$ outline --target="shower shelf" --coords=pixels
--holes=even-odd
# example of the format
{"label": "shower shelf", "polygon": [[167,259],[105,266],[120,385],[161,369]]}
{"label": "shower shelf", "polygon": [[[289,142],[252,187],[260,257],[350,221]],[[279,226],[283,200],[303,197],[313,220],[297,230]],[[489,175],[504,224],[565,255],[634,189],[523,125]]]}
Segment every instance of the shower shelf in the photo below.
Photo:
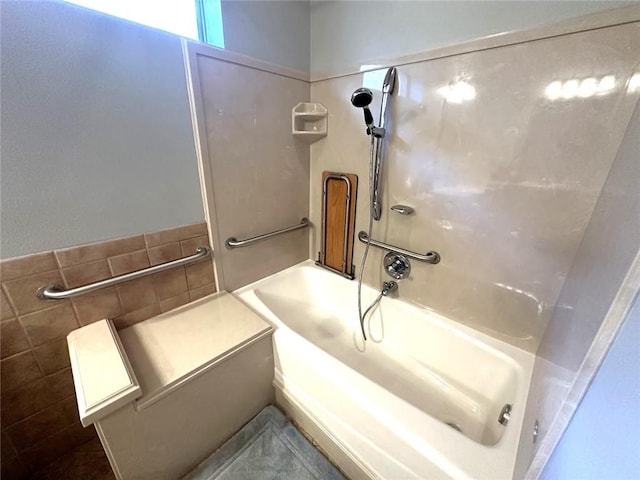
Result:
{"label": "shower shelf", "polygon": [[300,102],[292,110],[292,134],[296,137],[308,143],[313,143],[327,135],[328,113],[326,107],[319,103]]}

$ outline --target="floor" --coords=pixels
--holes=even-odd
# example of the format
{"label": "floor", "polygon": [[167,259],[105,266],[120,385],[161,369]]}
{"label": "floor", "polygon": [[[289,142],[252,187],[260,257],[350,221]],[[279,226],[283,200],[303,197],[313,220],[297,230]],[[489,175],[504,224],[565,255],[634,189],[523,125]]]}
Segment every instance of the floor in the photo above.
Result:
{"label": "floor", "polygon": [[[270,405],[238,432],[218,450],[186,477],[190,480],[257,480],[345,480],[338,470],[291,424],[277,408]],[[97,437],[51,463],[44,469],[33,475],[30,480],[116,480],[101,444]]]}
{"label": "floor", "polygon": [[115,480],[115,476],[112,471],[103,449],[97,437],[96,438],[80,446],[51,463],[44,469],[31,476],[31,480]]}
{"label": "floor", "polygon": [[269,406],[264,409],[220,448],[182,480],[346,480],[342,474],[295,428],[275,406]]}

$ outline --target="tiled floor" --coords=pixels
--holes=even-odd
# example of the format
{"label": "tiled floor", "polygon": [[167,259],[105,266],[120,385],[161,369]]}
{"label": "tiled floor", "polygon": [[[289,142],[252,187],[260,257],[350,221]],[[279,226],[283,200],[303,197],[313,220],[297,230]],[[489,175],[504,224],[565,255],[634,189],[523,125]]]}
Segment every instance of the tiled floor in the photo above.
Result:
{"label": "tiled floor", "polygon": [[116,480],[103,449],[97,437],[96,438],[78,447],[72,451],[51,463],[49,466],[33,475],[30,480]]}

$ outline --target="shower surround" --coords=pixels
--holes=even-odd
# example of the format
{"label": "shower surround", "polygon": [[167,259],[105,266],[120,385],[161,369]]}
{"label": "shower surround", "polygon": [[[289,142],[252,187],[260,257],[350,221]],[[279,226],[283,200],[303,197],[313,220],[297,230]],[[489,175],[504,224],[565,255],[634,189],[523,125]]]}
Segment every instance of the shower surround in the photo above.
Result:
{"label": "shower surround", "polygon": [[[462,329],[469,327],[531,354],[537,354],[561,294],[598,208],[608,210],[601,196],[640,94],[637,69],[640,62],[640,8],[629,8],[550,26],[477,40],[408,58],[368,63],[370,70],[309,81],[305,74],[201,45],[184,43],[200,154],[200,171],[221,289],[234,290],[308,259],[315,259],[320,245],[322,171],[353,172],[361,177],[356,229],[364,231],[367,219],[368,136],[364,135],[360,112],[348,102],[352,92],[361,87],[373,89],[376,111],[386,66],[397,65],[398,83],[390,112],[382,182],[382,221],[375,223],[371,238],[417,252],[436,251],[443,257],[438,265],[414,263],[411,277],[400,282],[399,298],[448,318]],[[321,103],[329,110],[329,136],[309,147],[291,137],[289,120],[291,109],[301,100]],[[539,411],[518,401],[518,415],[523,415],[521,442],[513,450],[514,479],[523,477],[534,454],[531,432]],[[250,237],[296,223],[306,215],[312,222],[310,241],[302,230],[244,249],[225,250],[224,242],[229,236]],[[364,282],[376,289],[385,279],[380,268],[383,252],[372,248]],[[565,392],[549,385],[542,369],[542,380],[533,385],[533,398],[563,402]],[[402,217],[388,208],[396,203],[414,207],[414,214]],[[364,245],[356,241],[354,262],[358,268]],[[566,348],[582,351],[571,336]]]}
{"label": "shower surround", "polygon": [[289,233],[271,241],[261,242],[247,248],[225,249],[225,240],[230,237],[247,238],[299,223],[301,218],[308,217],[309,193],[309,148],[306,143],[296,140],[291,133],[291,110],[297,103],[309,100],[308,75],[205,45],[190,42],[184,46],[191,86],[194,123],[200,154],[199,166],[206,212],[211,228],[213,245],[216,250],[216,273],[220,288],[231,291],[304,260],[308,257],[308,234],[306,229]]}
{"label": "shower surround", "polygon": [[[372,238],[417,252],[436,250],[443,260],[436,266],[414,262],[411,277],[400,282],[400,296],[513,345],[535,353],[591,217],[639,95],[637,66],[640,61],[640,23],[622,25],[471,52],[398,66],[398,83],[391,109],[383,171],[383,212],[381,221],[374,224]],[[361,112],[350,105],[348,96],[360,86],[375,90],[373,110],[377,111],[384,69],[311,82],[311,101],[321,103],[329,109],[329,137],[311,146],[311,221],[320,224],[322,171],[351,171],[367,179],[368,137],[363,134]],[[384,250],[371,249],[364,282],[377,286],[386,278],[380,267]],[[368,202],[358,202],[356,230],[366,230]],[[403,217],[389,209],[397,203],[415,207],[415,214]],[[312,257],[319,249],[319,232],[315,230],[311,248]],[[359,263],[364,246],[356,242],[354,260]],[[358,198],[367,198],[366,190]]]}
{"label": "shower surround", "polygon": [[[620,163],[616,158],[639,97],[640,8],[630,7],[555,25],[490,37],[409,57],[367,63],[363,71],[309,81],[305,74],[203,46],[186,44],[201,157],[201,172],[221,288],[234,290],[307,259],[315,259],[320,247],[322,171],[353,172],[361,177],[356,229],[365,231],[368,215],[367,191],[369,138],[364,134],[361,113],[348,102],[353,91],[363,86],[374,91],[373,111],[377,110],[386,65],[397,65],[399,78],[390,113],[382,182],[382,221],[375,223],[371,238],[417,252],[438,251],[443,259],[437,266],[414,262],[411,276],[400,282],[400,298],[515,347],[534,355],[550,346],[545,330],[556,315],[556,305],[584,255],[585,238],[599,239],[587,233],[597,227],[594,212],[611,212],[610,232],[618,226],[618,211],[603,203],[617,188],[607,180]],[[557,387],[536,360],[528,407],[518,403],[524,418],[513,478],[523,478],[535,452],[531,432],[540,412],[531,399],[539,399],[556,412],[567,396],[565,386]],[[290,111],[299,101],[319,102],[329,110],[329,136],[310,146],[310,168],[307,146],[292,139],[288,122]],[[252,236],[294,223],[307,214],[313,223],[307,253],[301,252],[306,236],[302,230],[246,249],[224,250],[225,238]],[[583,355],[603,319],[594,317],[591,335],[577,340],[569,331],[581,323],[578,317],[560,328],[568,349]],[[364,282],[376,289],[386,279],[381,268],[383,250],[371,249]],[[388,209],[397,203],[414,207],[414,214],[404,217]],[[543,412],[539,439],[543,438],[554,418]],[[354,262],[358,268],[364,245],[356,240]],[[624,189],[619,197],[632,200]]]}
{"label": "shower surround", "polygon": [[[391,112],[383,189],[383,214],[381,222],[375,223],[372,238],[417,252],[438,251],[443,260],[436,266],[414,262],[411,277],[400,282],[399,295],[405,299],[537,355],[513,478],[536,478],[580,401],[622,319],[637,286],[632,270],[640,242],[640,204],[636,186],[640,180],[637,158],[640,121],[638,102],[640,91],[640,7],[630,7],[552,26],[487,38],[410,57],[366,64],[398,65],[399,85]],[[385,68],[311,81],[311,100],[328,107],[330,131],[326,139],[311,146],[311,220],[318,223],[321,213],[319,177],[324,170],[351,171],[367,179],[368,138],[362,133],[361,114],[348,103],[351,92],[360,87],[371,88],[378,99]],[[385,251],[371,249],[364,282],[376,286],[387,278],[380,267]],[[356,230],[365,230],[368,202],[358,203]],[[402,217],[388,208],[399,203],[415,208],[415,214]],[[310,258],[319,250],[319,232],[312,232]],[[354,262],[359,263],[365,245],[356,241]],[[538,443],[531,441],[538,425]]]}

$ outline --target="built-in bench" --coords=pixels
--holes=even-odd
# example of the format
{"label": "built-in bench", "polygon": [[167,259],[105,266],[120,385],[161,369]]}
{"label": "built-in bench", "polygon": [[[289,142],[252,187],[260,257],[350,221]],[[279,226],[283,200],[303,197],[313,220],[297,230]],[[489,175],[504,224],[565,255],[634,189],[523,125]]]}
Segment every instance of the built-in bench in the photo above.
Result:
{"label": "built-in bench", "polygon": [[266,406],[274,402],[272,327],[257,315],[227,292],[221,292],[116,332],[110,320],[102,320],[69,333],[68,341],[80,417],[84,427],[94,424],[116,476],[123,479],[141,478],[172,479],[181,477],[192,469]]}

